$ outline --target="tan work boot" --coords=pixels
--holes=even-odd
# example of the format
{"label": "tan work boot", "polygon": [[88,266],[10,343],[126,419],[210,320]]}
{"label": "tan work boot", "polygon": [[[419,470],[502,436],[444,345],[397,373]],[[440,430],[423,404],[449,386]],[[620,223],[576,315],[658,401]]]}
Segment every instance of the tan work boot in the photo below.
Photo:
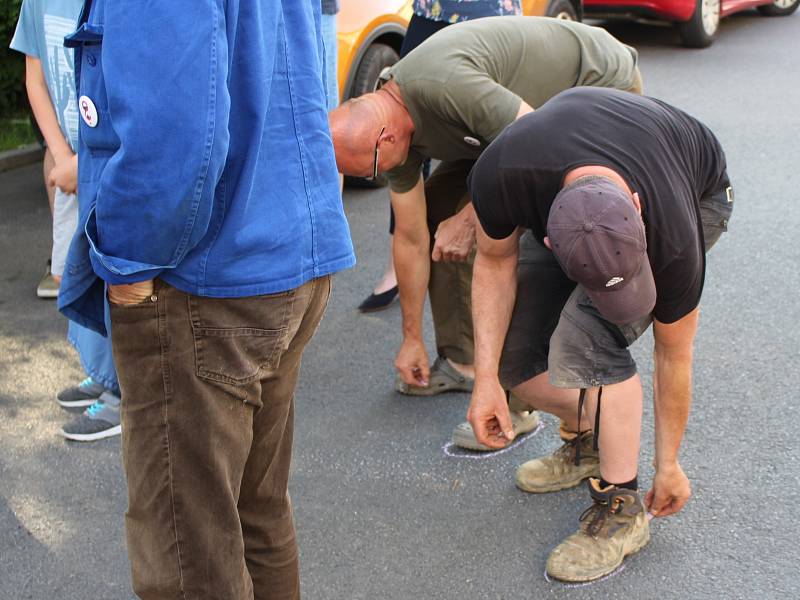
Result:
{"label": "tan work boot", "polygon": [[[483,444],[479,443],[469,422],[463,422],[454,428],[452,435],[452,440],[453,444],[459,447],[479,451],[496,451],[497,449],[489,447]],[[534,430],[539,425],[540,419],[537,411],[524,411],[520,412],[510,412],[513,431],[516,437]]]}
{"label": "tan work boot", "polygon": [[650,539],[649,522],[638,492],[624,488],[619,488],[612,485],[601,489],[598,479],[589,479],[589,488],[594,504],[587,509],[580,518],[581,524],[578,531],[570,536],[552,551],[547,561],[546,570],[551,577],[570,582],[582,582],[594,580],[612,572],[621,565],[625,557],[642,549]]}
{"label": "tan work boot", "polygon": [[[584,479],[588,477],[599,477],[599,460],[598,451],[594,449],[594,436],[592,432],[588,431],[567,441],[551,455],[529,461],[521,465],[517,470],[516,479],[517,486],[524,491],[535,493],[551,492],[576,486]],[[576,451],[580,448],[580,456],[579,465],[575,464]]]}

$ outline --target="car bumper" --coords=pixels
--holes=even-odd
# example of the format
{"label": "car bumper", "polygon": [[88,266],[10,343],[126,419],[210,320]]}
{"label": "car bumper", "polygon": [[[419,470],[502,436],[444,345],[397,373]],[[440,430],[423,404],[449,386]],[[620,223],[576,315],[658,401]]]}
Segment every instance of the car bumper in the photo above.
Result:
{"label": "car bumper", "polygon": [[688,21],[692,16],[695,9],[695,0],[600,0],[596,1],[590,0],[584,0],[584,7],[585,16],[590,17],[619,16],[629,16],[679,22]]}

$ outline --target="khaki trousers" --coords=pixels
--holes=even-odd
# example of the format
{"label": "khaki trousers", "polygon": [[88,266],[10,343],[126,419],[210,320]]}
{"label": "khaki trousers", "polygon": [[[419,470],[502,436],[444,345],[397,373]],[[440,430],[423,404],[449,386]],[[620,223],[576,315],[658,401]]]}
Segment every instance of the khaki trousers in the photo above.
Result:
{"label": "khaki trousers", "polygon": [[[428,289],[433,319],[438,355],[463,364],[472,364],[474,360],[474,343],[471,302],[472,267],[475,253],[473,249],[468,261],[462,263],[446,262],[431,262],[430,277]],[[434,241],[433,237],[440,222],[454,215],[469,202],[466,179],[475,161],[464,160],[440,163],[425,183],[425,191],[428,223],[431,239],[431,251]]]}
{"label": "khaki trousers", "polygon": [[122,429],[123,461],[128,485],[127,538],[134,592],[144,600],[294,600],[299,598],[298,554],[290,500],[287,492],[293,435],[293,397],[302,355],[324,312],[330,292],[330,277],[322,277],[285,293],[245,298],[218,299],[188,295],[158,280],[151,300],[134,306],[111,307],[113,347],[122,391]]}

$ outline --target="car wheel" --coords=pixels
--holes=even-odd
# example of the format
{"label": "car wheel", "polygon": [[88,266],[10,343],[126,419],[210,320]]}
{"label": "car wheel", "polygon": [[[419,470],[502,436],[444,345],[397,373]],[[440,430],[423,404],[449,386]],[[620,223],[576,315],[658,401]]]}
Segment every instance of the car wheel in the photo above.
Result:
{"label": "car wheel", "polygon": [[[358,66],[348,98],[353,98],[376,90],[380,74],[384,68],[394,65],[399,59],[398,53],[390,46],[380,43],[374,43],[365,52]],[[387,180],[384,175],[380,175],[374,180],[368,180],[361,178],[349,176],[345,178],[346,184],[351,186],[375,188],[387,185]]]}
{"label": "car wheel", "polygon": [[568,0],[552,0],[549,4],[546,12],[546,16],[558,19],[577,21],[578,17],[574,5]]}
{"label": "car wheel", "polygon": [[683,44],[688,47],[699,48],[703,48],[711,45],[719,26],[720,18],[720,0],[696,0],[696,6],[695,11],[692,17],[689,21],[679,24],[679,31]]}
{"label": "car wheel", "polygon": [[796,11],[800,4],[800,0],[774,0],[772,4],[759,6],[756,8],[760,13],[767,16],[784,16],[789,15]]}

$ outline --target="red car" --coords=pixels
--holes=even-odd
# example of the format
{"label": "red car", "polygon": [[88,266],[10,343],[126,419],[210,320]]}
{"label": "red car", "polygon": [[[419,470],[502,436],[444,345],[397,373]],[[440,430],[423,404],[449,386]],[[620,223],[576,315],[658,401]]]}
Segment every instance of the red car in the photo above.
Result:
{"label": "red car", "polygon": [[601,18],[624,16],[654,19],[675,23],[679,29],[682,41],[686,46],[699,48],[709,46],[713,41],[721,18],[737,12],[755,7],[762,14],[770,16],[782,16],[792,14],[798,7],[800,0],[584,0],[584,12],[586,17]]}

